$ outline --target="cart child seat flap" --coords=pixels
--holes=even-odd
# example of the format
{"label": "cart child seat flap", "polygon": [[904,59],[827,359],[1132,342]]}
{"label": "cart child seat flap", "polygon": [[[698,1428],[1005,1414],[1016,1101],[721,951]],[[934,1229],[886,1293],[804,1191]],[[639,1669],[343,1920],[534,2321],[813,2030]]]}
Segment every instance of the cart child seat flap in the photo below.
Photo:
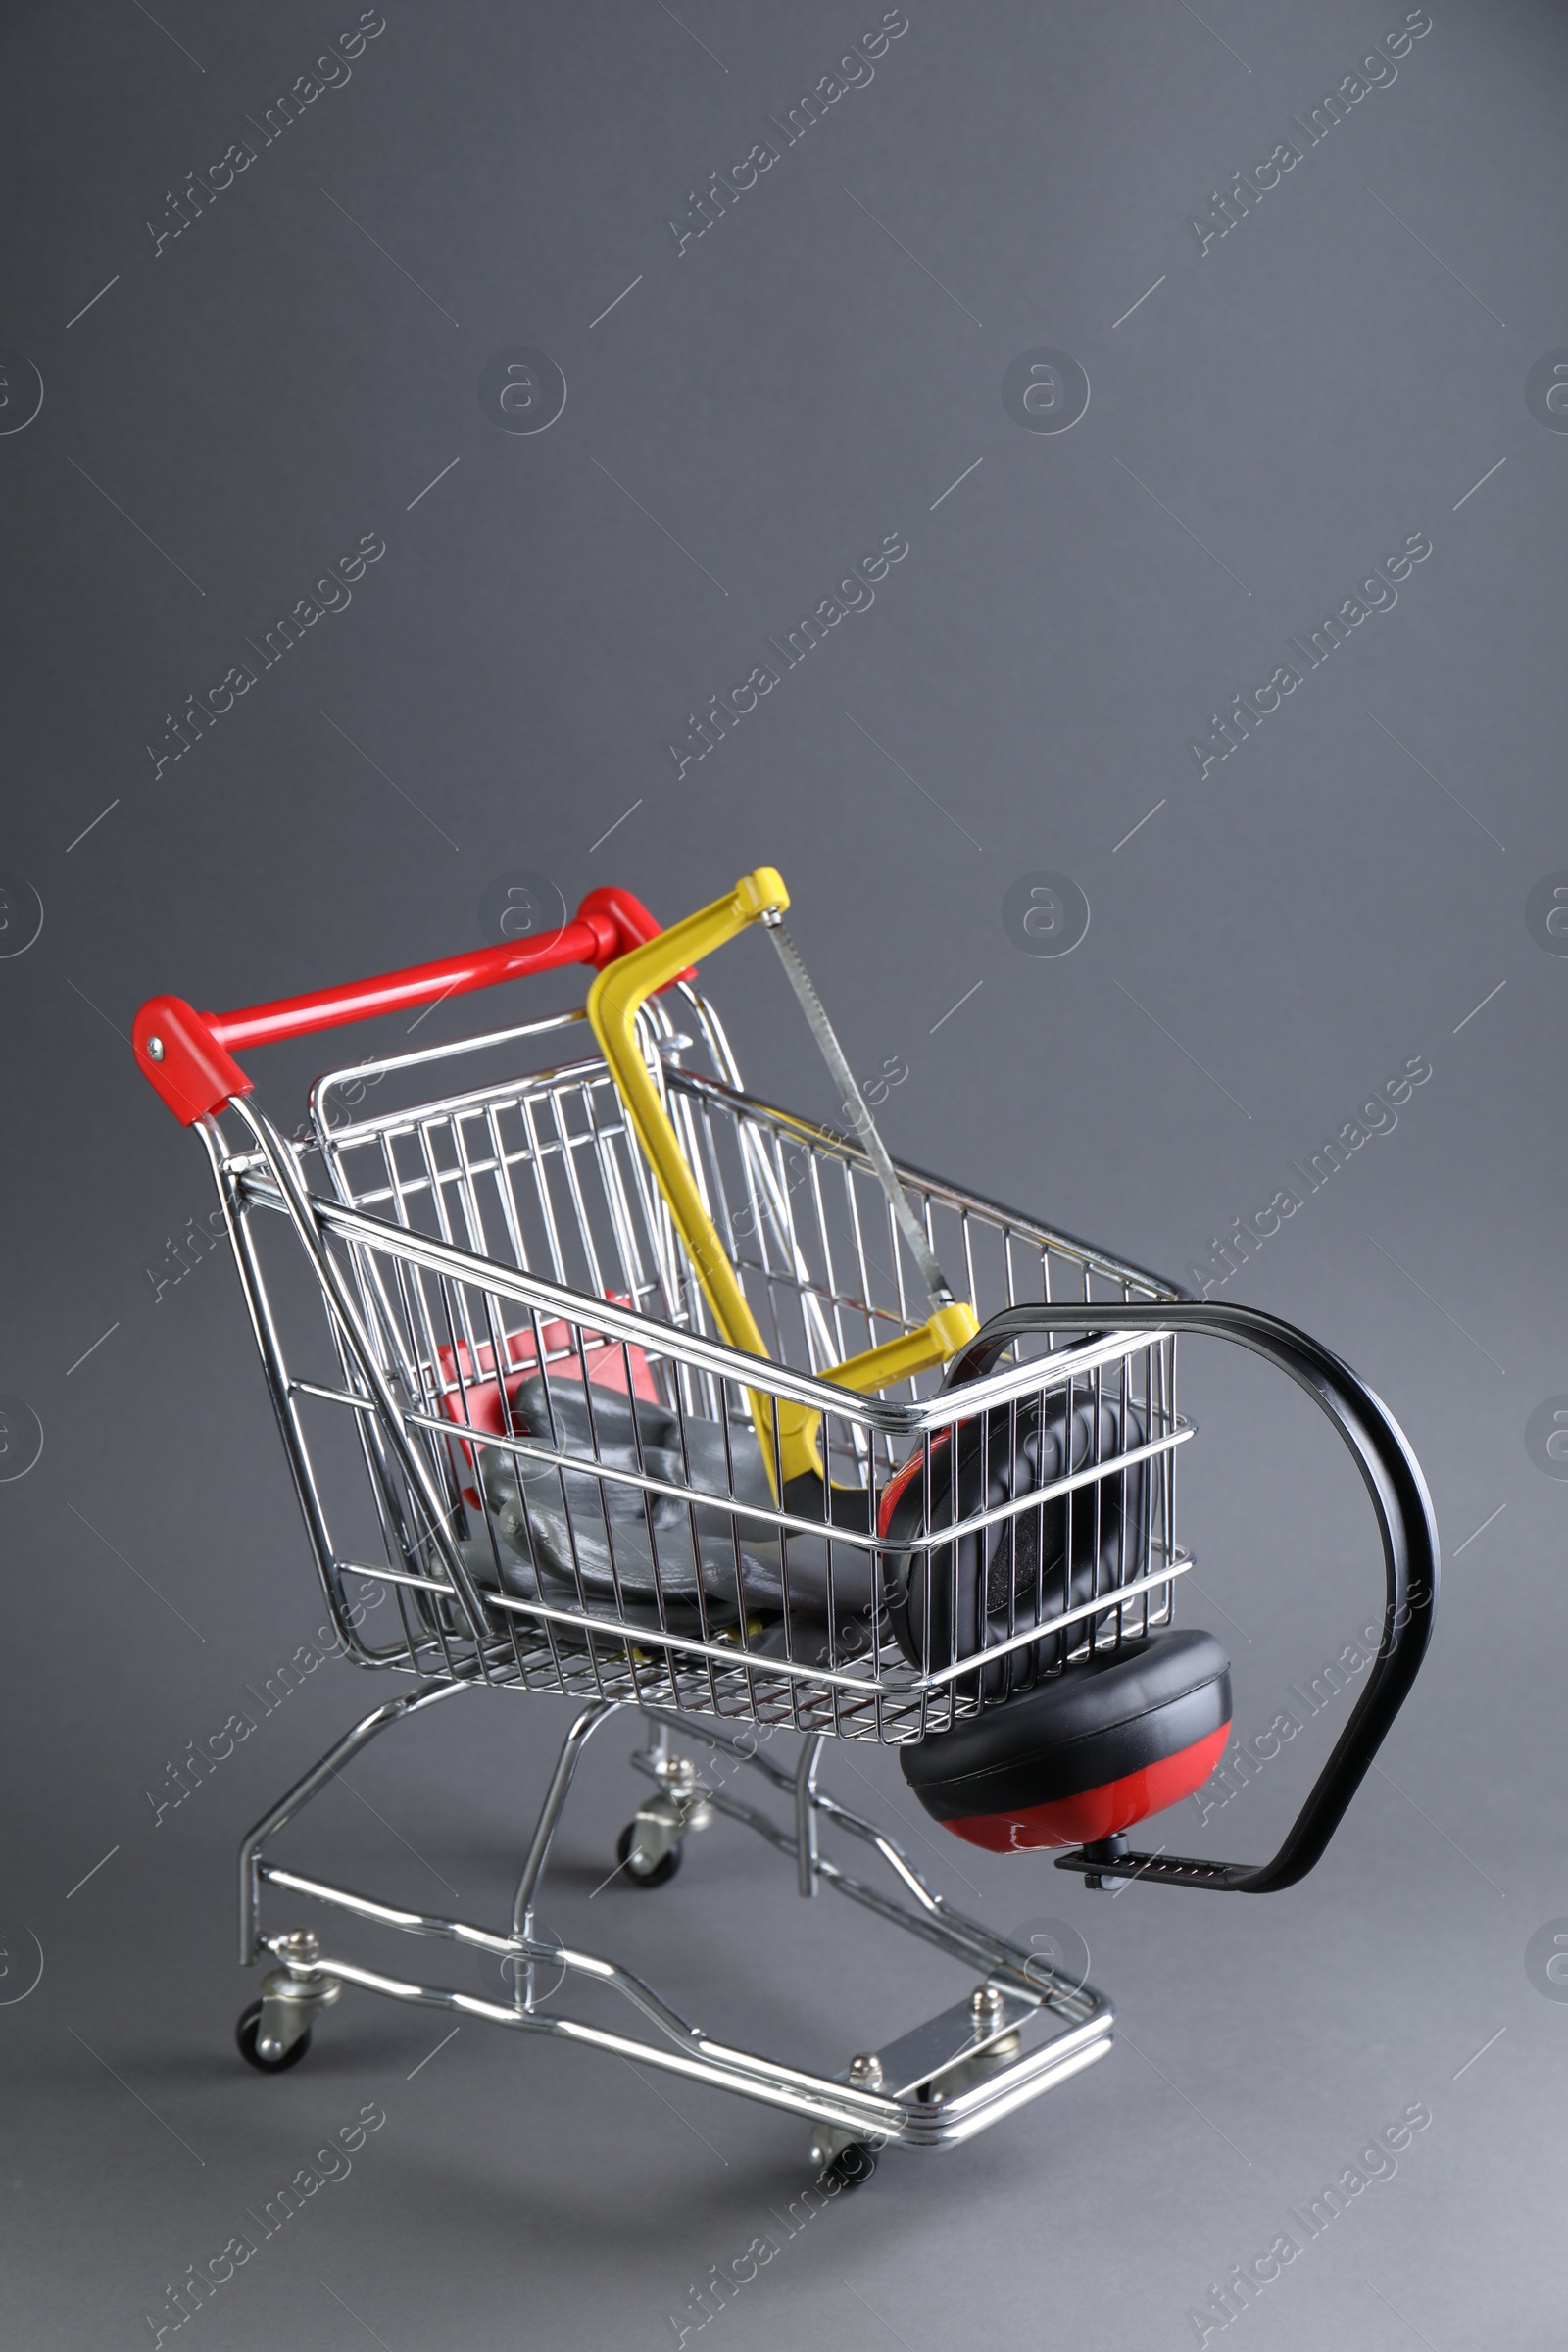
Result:
{"label": "cart child seat flap", "polygon": [[966,1840],[999,1852],[1090,1843],[1108,1837],[1191,1794],[1208,1779],[1224,1748],[1232,1713],[1229,1663],[1219,1642],[1205,1630],[1158,1631],[1063,1670],[1035,1690],[899,1751],[905,1777],[928,1813]]}

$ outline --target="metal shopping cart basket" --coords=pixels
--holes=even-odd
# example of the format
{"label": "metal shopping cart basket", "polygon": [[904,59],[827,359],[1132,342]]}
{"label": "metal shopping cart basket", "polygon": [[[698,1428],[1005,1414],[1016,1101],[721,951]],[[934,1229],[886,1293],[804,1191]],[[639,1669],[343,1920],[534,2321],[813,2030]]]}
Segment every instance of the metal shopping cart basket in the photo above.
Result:
{"label": "metal shopping cart basket", "polygon": [[[413,1679],[350,1730],[253,1829],[240,1850],[241,1963],[272,1963],[238,2031],[242,2052],[264,2071],[292,2066],[344,1984],[610,2051],[801,2115],[841,2180],[863,2177],[876,2145],[957,2142],[1107,2052],[1113,2012],[1093,1988],[949,1904],[895,1839],[819,1785],[827,1740],[894,1745],[919,1802],[959,1835],[997,1850],[1046,1849],[1088,1882],[1262,1892],[1295,1883],[1319,1859],[1421,1665],[1437,1589],[1437,1536],[1422,1474],[1394,1420],[1358,1379],[1312,1339],[1253,1309],[1200,1302],[1110,1255],[892,1162],[783,922],[785,885],[770,868],[665,933],[629,893],[596,890],[556,931],[336,990],[220,1016],[160,997],[137,1014],[133,1045],[144,1075],[206,1145],[318,1573],[342,1646],[357,1663]],[[1228,1666],[1210,1634],[1173,1628],[1172,1593],[1190,1562],[1175,1534],[1177,1336],[1191,1331],[1250,1348],[1300,1384],[1329,1416],[1364,1477],[1387,1570],[1382,1639],[1355,1708],[1277,1856],[1259,1868],[1133,1851],[1125,1831],[1207,1779],[1231,1720]],[[939,1947],[977,1980],[966,1998],[827,2076],[716,2042],[617,1962],[556,1940],[535,1910],[551,1843],[588,1739],[619,1707],[641,1711],[647,1789],[617,1852],[625,1883],[657,1886],[714,1816],[745,1826],[789,1859],[801,1896],[828,1887]],[[510,1919],[494,1929],[384,1903],[272,1861],[273,1841],[345,1764],[387,1729],[458,1694],[502,1687],[578,1699],[522,1862]],[[233,1052],[572,963],[598,969],[585,1009],[338,1069],[314,1086],[308,1126],[287,1140],[259,1109]],[[770,935],[842,1095],[842,1128],[819,1127],[750,1097],[693,966],[753,923]],[[513,1985],[505,2001],[366,1968],[302,1929],[263,1934],[263,1887],[385,1930],[449,1940],[497,1962]],[[595,1986],[624,1998],[636,2030],[619,2033],[578,2012]],[[871,1849],[876,1884],[828,1851],[830,1834]]]}

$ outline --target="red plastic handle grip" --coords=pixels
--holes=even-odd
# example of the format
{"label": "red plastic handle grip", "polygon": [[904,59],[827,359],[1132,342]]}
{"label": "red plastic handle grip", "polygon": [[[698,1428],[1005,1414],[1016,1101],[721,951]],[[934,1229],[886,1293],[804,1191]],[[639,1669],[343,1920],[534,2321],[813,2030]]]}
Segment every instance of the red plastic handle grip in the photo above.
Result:
{"label": "red plastic handle grip", "polygon": [[265,1044],[404,1009],[541,971],[575,964],[603,967],[660,933],[661,926],[635,896],[614,886],[589,892],[573,918],[551,937],[484,948],[461,956],[223,1014],[196,1011],[183,1000],[159,996],[143,1004],[133,1025],[132,1044],[139,1068],[182,1124],[189,1125],[253,1088],[230,1050]]}

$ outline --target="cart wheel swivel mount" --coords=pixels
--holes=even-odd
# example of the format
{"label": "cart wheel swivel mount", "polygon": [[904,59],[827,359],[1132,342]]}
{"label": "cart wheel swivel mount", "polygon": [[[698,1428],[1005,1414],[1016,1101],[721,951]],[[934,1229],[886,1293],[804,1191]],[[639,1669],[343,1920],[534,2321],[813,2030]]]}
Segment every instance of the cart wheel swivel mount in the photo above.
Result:
{"label": "cart wheel swivel mount", "polygon": [[[628,892],[597,889],[557,932],[223,1015],[165,996],[142,1005],[132,1036],[141,1072],[206,1149],[318,1574],[342,1647],[388,1690],[256,1824],[240,1847],[240,1962],[267,1970],[235,2032],[242,2058],[264,2074],[293,2068],[345,1986],[620,2056],[790,2112],[809,2128],[812,2161],[841,2187],[868,2179],[880,2148],[960,2142],[1108,2053],[1114,2018],[1104,1997],[949,1902],[894,1837],[822,1785],[830,1740],[897,1748],[906,1782],[932,1819],[1037,1879],[1047,1855],[1093,1886],[1259,1892],[1294,1885],[1318,1861],[1414,1680],[1431,1631],[1437,1537],[1420,1466],[1380,1400],[1315,1340],[1254,1309],[1196,1301],[1138,1266],[892,1160],[784,922],[789,893],[765,867],[666,932]],[[1176,1408],[1176,1351],[1183,1335],[1248,1348],[1311,1395],[1351,1453],[1370,1496],[1384,1560],[1383,1635],[1353,1710],[1277,1854],[1257,1865],[1134,1851],[1126,1832],[1201,1785],[1225,1747],[1232,1708],[1229,1665],[1212,1634],[1173,1622],[1191,1557],[1176,1536],[1176,1460],[1195,1432]],[[934,1948],[959,1973],[932,2017],[886,2034],[879,1978],[864,1984],[866,2047],[812,2072],[714,2039],[619,1962],[557,1937],[536,1909],[555,1833],[590,1739],[625,1709],[641,1721],[644,1792],[608,1864],[603,1910],[672,1881],[694,1837],[705,1872],[721,1872],[741,1830],[780,1856],[802,1898],[831,1890]],[[510,1913],[487,1925],[380,1901],[278,1858],[283,1833],[346,1764],[396,1726],[504,1690],[552,1693],[575,1704],[520,1863]],[[579,964],[597,972],[584,1005],[420,1047],[372,1054],[318,1078],[293,1140],[262,1112],[235,1053]],[[824,1126],[751,1096],[694,966],[754,925],[769,939],[831,1073],[843,1126]],[[306,1927],[263,1928],[263,1899],[370,1931],[466,1946],[502,1980],[486,1993],[372,1968]],[[574,1996],[597,1986],[626,2005],[619,2029]]]}

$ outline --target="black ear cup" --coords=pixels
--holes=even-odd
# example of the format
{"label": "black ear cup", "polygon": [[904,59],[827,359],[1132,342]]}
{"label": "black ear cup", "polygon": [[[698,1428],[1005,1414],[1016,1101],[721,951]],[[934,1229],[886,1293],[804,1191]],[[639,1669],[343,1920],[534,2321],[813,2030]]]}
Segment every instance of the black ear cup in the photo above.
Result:
{"label": "black ear cup", "polygon": [[[1143,1443],[1146,1433],[1140,1413],[1117,1397],[1074,1396],[1070,1417],[1065,1395],[995,1408],[936,1435],[890,1483],[880,1499],[879,1528],[887,1545],[882,1565],[892,1630],[906,1658],[923,1672],[940,1670],[1144,1574],[1146,1547],[1146,1465],[1138,1462],[943,1545],[928,1537]],[[1085,1635],[1088,1619],[1069,1630],[1021,1646],[985,1667],[963,1690],[992,1701],[1032,1689]]]}
{"label": "black ear cup", "polygon": [[1217,1640],[1203,1630],[1165,1630],[1066,1667],[1034,1690],[899,1751],[904,1776],[929,1814],[969,1841],[999,1852],[1095,1842],[1179,1801],[1205,1783],[1223,1752],[1232,1713],[1229,1662]]}

